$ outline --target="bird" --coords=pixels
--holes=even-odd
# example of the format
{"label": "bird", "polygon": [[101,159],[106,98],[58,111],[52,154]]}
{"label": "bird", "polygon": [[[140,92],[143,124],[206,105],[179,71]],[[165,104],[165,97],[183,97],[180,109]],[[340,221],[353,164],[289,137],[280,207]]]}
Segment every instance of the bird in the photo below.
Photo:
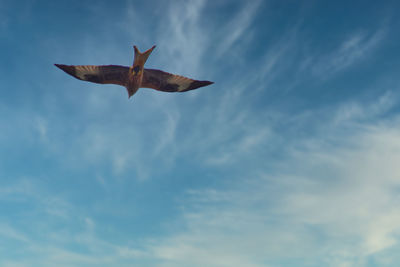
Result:
{"label": "bird", "polygon": [[213,82],[204,80],[197,80],[178,75],[173,74],[156,69],[148,69],[143,67],[149,56],[156,46],[155,46],[142,53],[138,49],[134,44],[134,60],[132,66],[129,67],[117,65],[74,65],[54,64],[54,65],[70,75],[80,80],[101,84],[114,84],[124,86],[128,92],[128,99],[132,97],[140,88],[151,88],[159,91],[168,92],[184,92],[213,84]]}

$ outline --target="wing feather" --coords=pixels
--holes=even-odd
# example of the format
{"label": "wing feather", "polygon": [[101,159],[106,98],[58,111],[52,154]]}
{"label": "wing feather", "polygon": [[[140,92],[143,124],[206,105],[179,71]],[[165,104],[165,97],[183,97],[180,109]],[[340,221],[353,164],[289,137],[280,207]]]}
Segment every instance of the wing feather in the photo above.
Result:
{"label": "wing feather", "polygon": [[166,92],[183,92],[195,89],[212,84],[213,82],[208,81],[204,81],[194,80],[186,77],[165,72],[160,70],[152,69],[144,69],[143,75],[143,79],[140,87],[150,88]]}
{"label": "wing feather", "polygon": [[129,72],[129,68],[124,66],[114,65],[102,65],[98,66],[94,65],[72,65],[54,64],[65,72],[78,79],[91,82],[103,84],[115,84],[125,86],[127,82]]}

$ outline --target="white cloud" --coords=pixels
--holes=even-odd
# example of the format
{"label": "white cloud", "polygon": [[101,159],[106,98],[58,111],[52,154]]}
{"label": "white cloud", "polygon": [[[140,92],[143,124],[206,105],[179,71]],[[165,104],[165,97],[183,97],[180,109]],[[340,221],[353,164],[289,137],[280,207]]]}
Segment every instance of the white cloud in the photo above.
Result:
{"label": "white cloud", "polygon": [[164,115],[165,117],[163,124],[164,124],[164,127],[160,128],[158,132],[159,137],[158,138],[159,140],[157,145],[156,143],[154,150],[154,154],[157,155],[161,152],[166,150],[164,149],[168,148],[169,149],[168,153],[170,154],[170,158],[172,158],[173,154],[172,156],[173,151],[171,151],[174,146],[174,144],[177,140],[176,139],[176,134],[177,126],[179,122],[180,114],[176,111],[166,111]]}
{"label": "white cloud", "polygon": [[346,69],[351,66],[359,62],[363,59],[371,55],[371,52],[381,43],[386,32],[386,28],[381,28],[373,32],[359,31],[354,33],[342,42],[336,49],[336,50],[326,55],[321,56],[313,63],[312,71],[314,75],[322,79],[330,77],[336,73]]}
{"label": "white cloud", "polygon": [[249,39],[251,32],[251,25],[254,20],[262,2],[263,1],[252,1],[246,3],[241,7],[241,11],[236,14],[229,22],[223,26],[223,30],[221,32],[225,36],[220,40],[223,40],[219,45],[217,49],[216,54],[220,57],[227,54],[232,48],[239,40],[244,40]]}
{"label": "white cloud", "polygon": [[[95,172],[97,181],[106,189],[112,185],[100,168],[110,165],[115,176],[134,172],[139,180],[149,177],[168,166],[180,156],[189,158],[201,166],[205,163],[224,168],[226,177],[224,189],[188,190],[191,205],[184,202],[182,217],[178,218],[179,231],[162,238],[142,241],[138,249],[129,242],[117,240],[118,245],[98,235],[102,225],[88,214],[59,196],[44,192],[27,182],[11,187],[1,187],[1,197],[33,200],[37,211],[51,218],[40,226],[44,233],[43,240],[21,250],[34,254],[27,265],[69,266],[78,264],[131,266],[134,260],[154,258],[163,266],[275,266],[283,259],[313,263],[317,257],[325,259],[320,265],[342,266],[361,265],[365,258],[398,246],[399,202],[394,193],[398,185],[399,135],[397,120],[383,121],[379,126],[365,123],[368,119],[384,114],[395,102],[389,93],[367,107],[359,102],[352,102],[333,110],[333,117],[318,112],[286,116],[263,108],[260,113],[255,113],[248,95],[252,93],[252,83],[267,80],[283,74],[289,65],[281,61],[293,62],[287,52],[294,48],[297,40],[296,30],[274,43],[262,59],[263,66],[255,76],[245,74],[238,83],[236,78],[216,88],[203,105],[197,104],[190,109],[191,101],[185,107],[169,96],[139,94],[129,103],[120,93],[112,94],[110,87],[82,84],[72,80],[67,87],[60,85],[59,90],[65,92],[67,104],[79,110],[66,116],[31,114],[28,109],[21,113],[0,136],[2,142],[14,133],[24,146],[26,132],[43,140],[60,164],[71,169],[80,167]],[[201,27],[207,2],[198,0],[168,6],[166,17],[161,19],[156,37],[162,48],[154,59],[178,71],[201,73],[200,62],[206,58],[211,41],[226,40],[215,45],[220,56],[234,48],[244,39],[251,40],[251,26],[262,0],[248,4],[226,24],[218,38],[206,38],[213,32]],[[316,72],[336,72],[346,69],[366,56],[381,41],[380,31],[375,34],[360,32],[343,41],[335,50],[318,61]],[[126,50],[117,49],[113,34],[109,34],[109,43],[102,43],[102,49],[97,49],[99,41],[89,36],[82,46],[76,45],[81,52],[67,50],[68,60],[72,55],[89,64],[115,62],[126,57]],[[330,118],[315,131],[317,135],[309,138],[288,136],[276,127],[277,121],[309,125],[307,119],[320,116]],[[145,43],[152,43],[144,23],[140,24],[140,15],[132,5],[117,24],[131,33],[132,41],[143,36]],[[34,239],[4,224],[4,229],[9,230],[7,238],[33,243]],[[265,167],[267,159],[272,162],[275,156],[265,157],[272,145],[282,153],[288,153],[289,157]],[[245,168],[246,176],[239,177],[230,168]],[[70,244],[87,248],[87,252],[82,253],[70,248]],[[7,259],[0,259],[0,265],[19,265]],[[68,88],[79,88],[81,97],[77,98]],[[76,218],[79,230],[65,222]],[[108,34],[115,30],[112,24],[104,29]],[[249,73],[256,72],[259,66],[253,66]],[[38,118],[30,123],[23,118]],[[58,221],[57,225],[48,224],[53,220]],[[67,225],[68,229],[60,229],[60,225]],[[212,72],[221,66],[213,66]],[[7,235],[5,231],[0,231],[0,235]]]}
{"label": "white cloud", "polygon": [[[26,179],[15,179],[14,185],[2,186],[0,192],[0,200],[2,204],[7,203],[10,207],[10,203],[14,203],[15,210],[9,211],[7,215],[1,216],[0,233],[2,246],[0,262],[0,266],[66,266],[88,264],[99,266],[108,265],[131,266],[132,261],[141,258],[145,255],[143,251],[121,243],[105,241],[98,233],[97,228],[98,223],[85,209],[86,204],[77,206],[58,195],[45,189],[39,182]],[[19,206],[25,207],[20,211]],[[83,252],[78,248],[84,248]],[[22,222],[19,218],[23,218]],[[20,257],[23,253],[24,257]]]}
{"label": "white cloud", "polygon": [[[257,149],[257,147],[263,146],[268,140],[270,136],[270,130],[267,126],[263,127],[258,127],[247,131],[243,131],[243,135],[236,140],[229,140],[226,145],[223,142],[223,137],[214,143],[217,147],[217,151],[209,156],[205,158],[205,162],[209,164],[218,165],[223,165],[239,161],[243,158],[253,154]],[[219,147],[215,144],[220,143]],[[247,124],[242,127],[246,128]]]}
{"label": "white cloud", "polygon": [[160,45],[159,48],[163,50],[158,54],[159,62],[171,69],[169,72],[174,71],[185,75],[189,74],[189,71],[198,73],[198,69],[200,61],[204,55],[208,39],[203,37],[207,34],[201,26],[200,22],[205,2],[204,0],[192,0],[185,2],[176,2],[166,7],[166,11],[167,16],[163,18],[159,25],[157,37],[157,41]]}
{"label": "white cloud", "polygon": [[337,124],[348,122],[352,122],[357,121],[374,118],[375,119],[379,116],[390,110],[396,103],[396,97],[394,93],[390,91],[388,91],[378,98],[376,102],[372,103],[368,108],[364,108],[366,107],[360,103],[356,102],[351,102],[345,103],[341,105],[337,108],[334,120]]}
{"label": "white cloud", "polygon": [[28,237],[24,234],[20,232],[8,224],[2,223],[0,229],[0,236],[4,237],[2,238],[13,239],[19,241],[21,241],[25,243],[30,241],[29,240]]}
{"label": "white cloud", "polygon": [[44,141],[48,140],[47,139],[47,130],[48,132],[47,121],[42,117],[37,117],[35,120],[34,129],[35,127],[37,131],[41,140]]}
{"label": "white cloud", "polygon": [[[184,205],[181,230],[164,239],[156,240],[150,249],[155,256],[166,262],[163,266],[264,266],[282,264],[282,259],[289,264],[291,260],[298,265],[327,266],[364,266],[368,259],[391,248],[400,246],[398,237],[400,232],[400,200],[397,196],[400,185],[400,140],[399,118],[392,118],[375,123],[365,122],[361,124],[357,121],[358,117],[350,116],[337,121],[333,113],[329,120],[318,127],[324,128],[323,136],[315,136],[299,140],[294,143],[288,142],[289,154],[272,169],[267,169],[260,165],[258,170],[248,173],[249,177],[232,178],[236,183],[222,190],[214,189],[188,191],[189,204]],[[376,104],[367,103],[360,106],[358,114],[375,117],[376,113],[365,112],[372,106],[384,105],[385,101],[378,99]]]}

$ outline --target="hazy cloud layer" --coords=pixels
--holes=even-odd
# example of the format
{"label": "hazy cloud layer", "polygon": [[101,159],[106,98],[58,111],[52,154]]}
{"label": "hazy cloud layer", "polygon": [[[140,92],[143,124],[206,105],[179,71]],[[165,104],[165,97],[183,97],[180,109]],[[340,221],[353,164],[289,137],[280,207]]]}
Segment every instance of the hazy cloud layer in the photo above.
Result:
{"label": "hazy cloud layer", "polygon": [[[400,213],[398,206],[400,145],[398,75],[393,74],[397,53],[388,58],[384,51],[391,48],[394,30],[386,17],[386,8],[375,14],[372,6],[364,12],[377,22],[371,27],[362,17],[343,16],[348,20],[339,21],[336,9],[315,4],[315,8],[260,1],[249,2],[192,0],[158,4],[129,2],[122,4],[75,2],[36,5],[29,1],[24,9],[25,16],[0,18],[0,29],[6,29],[9,35],[5,47],[4,64],[0,64],[4,84],[0,106],[0,143],[2,150],[0,157],[0,266],[9,266],[366,266],[394,266],[398,260]],[[53,63],[78,64],[131,64],[134,43],[144,50],[156,44],[157,48],[149,59],[148,67],[214,81],[212,86],[183,94],[165,94],[142,88],[131,100],[123,87],[85,83],[74,79],[54,67]],[[13,14],[20,9],[7,2],[7,10]],[[325,29],[328,22],[336,25],[332,32]],[[350,10],[359,13],[360,9],[351,5]],[[0,14],[5,14],[0,3]]]}

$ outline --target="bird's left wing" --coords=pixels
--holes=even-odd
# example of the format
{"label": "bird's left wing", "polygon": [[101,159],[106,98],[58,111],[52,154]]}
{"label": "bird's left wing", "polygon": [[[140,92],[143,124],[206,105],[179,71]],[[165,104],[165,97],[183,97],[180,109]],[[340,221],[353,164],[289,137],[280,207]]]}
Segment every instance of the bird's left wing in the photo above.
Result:
{"label": "bird's left wing", "polygon": [[96,83],[105,84],[115,84],[125,86],[128,78],[129,68],[124,66],[114,65],[102,65],[98,66],[94,65],[70,65],[56,64],[54,65],[76,78],[82,80]]}
{"label": "bird's left wing", "polygon": [[203,81],[195,80],[185,77],[178,75],[171,74],[160,70],[152,69],[144,69],[142,82],[140,87],[150,88],[155,89],[160,91],[171,92],[183,92],[195,89],[212,84],[214,82],[207,81]]}

